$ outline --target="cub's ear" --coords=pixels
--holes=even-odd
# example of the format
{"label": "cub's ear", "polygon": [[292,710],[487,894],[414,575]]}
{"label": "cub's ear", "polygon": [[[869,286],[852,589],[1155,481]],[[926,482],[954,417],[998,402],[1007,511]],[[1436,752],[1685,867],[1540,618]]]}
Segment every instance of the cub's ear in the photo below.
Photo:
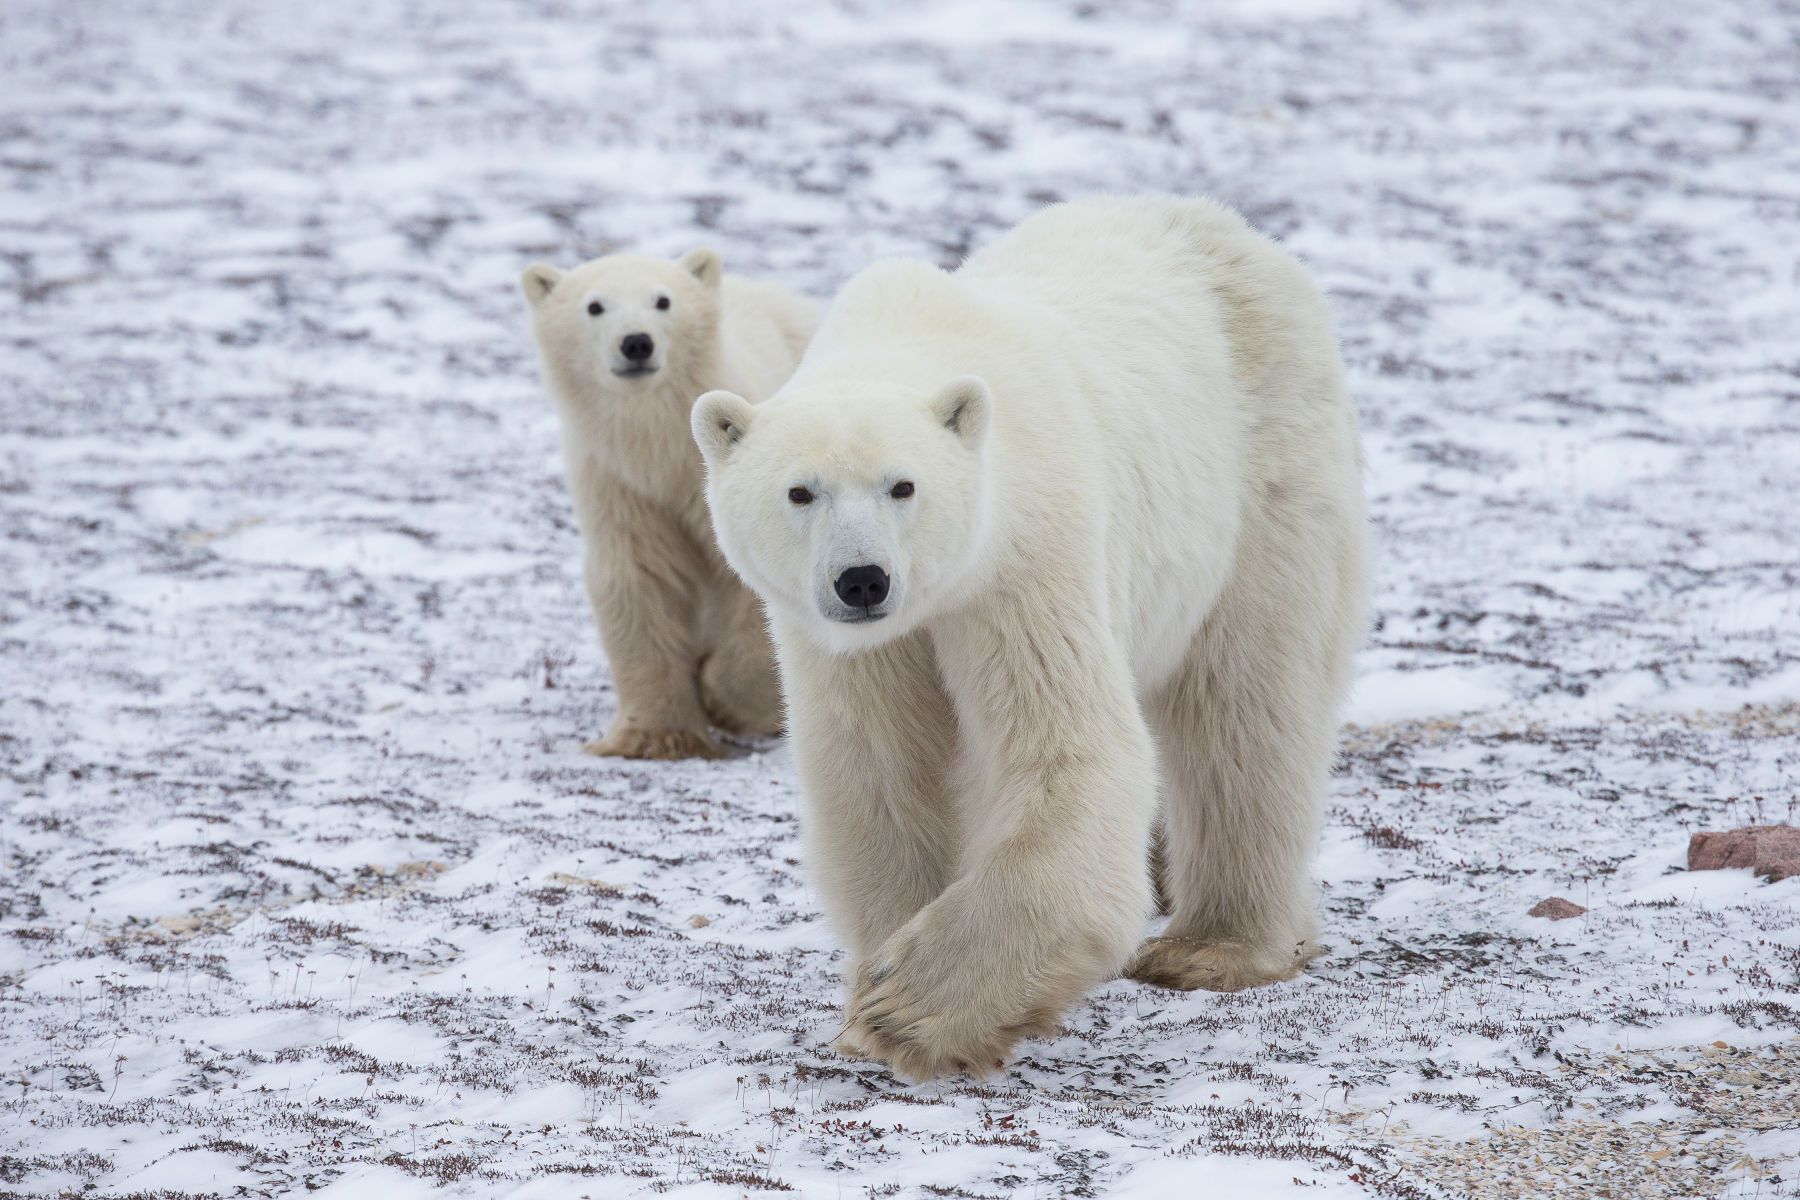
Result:
{"label": "cub's ear", "polygon": [[937,420],[970,447],[979,447],[983,444],[990,422],[993,403],[991,391],[983,379],[973,375],[964,375],[953,380],[937,393],[931,403],[931,410]]}
{"label": "cub's ear", "polygon": [[525,269],[520,278],[520,288],[528,301],[534,309],[543,302],[555,288],[563,273],[557,268],[540,262],[534,263]]}
{"label": "cub's ear", "polygon": [[695,403],[691,413],[691,426],[693,435],[709,468],[726,460],[734,447],[747,433],[753,414],[753,407],[739,395],[727,391],[715,390],[701,395]]}
{"label": "cub's ear", "polygon": [[696,279],[709,288],[717,288],[722,276],[722,261],[718,252],[709,248],[698,248],[687,253],[678,260],[681,266],[688,270]]}

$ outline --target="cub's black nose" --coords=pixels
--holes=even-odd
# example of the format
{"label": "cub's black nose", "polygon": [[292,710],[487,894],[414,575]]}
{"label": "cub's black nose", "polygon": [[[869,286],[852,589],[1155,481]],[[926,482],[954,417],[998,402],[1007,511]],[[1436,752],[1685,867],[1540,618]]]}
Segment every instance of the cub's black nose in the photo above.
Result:
{"label": "cub's black nose", "polygon": [[640,363],[650,358],[654,350],[654,342],[650,335],[642,333],[634,333],[624,337],[620,344],[620,352],[625,359],[635,363]]}
{"label": "cub's black nose", "polygon": [[838,576],[833,586],[839,598],[849,606],[867,609],[880,604],[886,597],[889,591],[889,576],[885,570],[875,565],[862,565],[847,569]]}

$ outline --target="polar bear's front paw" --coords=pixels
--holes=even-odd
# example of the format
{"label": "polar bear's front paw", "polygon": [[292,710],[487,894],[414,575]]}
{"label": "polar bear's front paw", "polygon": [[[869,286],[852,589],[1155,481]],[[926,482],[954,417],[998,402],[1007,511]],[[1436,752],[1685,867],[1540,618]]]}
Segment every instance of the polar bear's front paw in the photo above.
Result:
{"label": "polar bear's front paw", "polygon": [[726,753],[704,732],[688,729],[654,729],[628,727],[611,729],[603,738],[585,745],[583,751],[594,756],[660,760],[674,760],[694,758],[717,759]]}
{"label": "polar bear's front paw", "polygon": [[959,1072],[981,1079],[1002,1070],[1018,1041],[1027,1037],[1054,1037],[1061,1033],[1060,1023],[1051,1015],[1004,1025],[971,1021],[968,1013],[950,1014],[906,994],[903,988],[875,985],[858,990],[847,1026],[833,1046],[850,1057],[885,1063],[895,1075],[915,1083]]}
{"label": "polar bear's front paw", "polygon": [[1258,946],[1242,942],[1212,941],[1166,936],[1145,939],[1123,973],[1139,982],[1176,990],[1202,990],[1231,992],[1294,978],[1319,948],[1306,941],[1290,946]]}
{"label": "polar bear's front paw", "polygon": [[846,1027],[834,1045],[849,1056],[885,1062],[894,1073],[915,1083],[959,1071],[980,1078],[1002,1070],[1015,1045],[1023,1038],[1060,1036],[1059,1013],[1074,996],[1060,994],[1070,989],[1033,989],[1021,976],[909,926],[892,937],[875,960],[856,971]]}

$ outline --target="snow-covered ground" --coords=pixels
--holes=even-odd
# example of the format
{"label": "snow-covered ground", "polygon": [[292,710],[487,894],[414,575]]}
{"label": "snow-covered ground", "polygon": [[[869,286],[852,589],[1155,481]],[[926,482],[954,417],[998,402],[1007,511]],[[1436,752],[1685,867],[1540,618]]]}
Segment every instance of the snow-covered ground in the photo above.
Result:
{"label": "snow-covered ground", "polygon": [[[1683,870],[1691,830],[1795,819],[1800,693],[1800,13],[1789,0],[1697,4],[1123,3],[328,3],[7,1],[0,27],[0,1194],[385,1194],[972,1196],[1789,1196],[1800,1194],[1800,883]],[[1382,568],[1319,865],[1330,952],[1295,983],[1228,997],[1106,984],[998,1081],[910,1086],[824,1049],[840,1022],[836,950],[799,864],[793,768],[778,742],[721,763],[641,765],[580,756],[613,703],[581,589],[551,407],[538,384],[514,278],[527,261],[715,244],[731,265],[824,295],[877,253],[953,261],[1050,198],[1149,189],[1212,192],[1309,259],[1332,295],[1364,424]],[[1552,894],[1589,907],[1564,923],[1525,915]]]}

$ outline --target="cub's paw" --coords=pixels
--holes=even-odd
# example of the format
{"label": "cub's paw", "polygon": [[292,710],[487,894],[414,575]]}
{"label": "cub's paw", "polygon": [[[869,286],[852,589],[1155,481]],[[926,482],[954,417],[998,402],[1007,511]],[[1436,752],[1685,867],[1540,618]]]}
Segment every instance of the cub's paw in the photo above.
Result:
{"label": "cub's paw", "polygon": [[1207,942],[1189,938],[1164,936],[1146,939],[1127,966],[1123,975],[1143,983],[1181,991],[1200,990],[1231,992],[1295,978],[1319,948],[1304,942],[1287,948],[1254,946],[1243,942]]}
{"label": "cub's paw", "polygon": [[584,752],[595,756],[658,760],[701,759],[719,759],[727,753],[704,732],[687,729],[673,729],[615,728],[600,739],[583,746]]}

